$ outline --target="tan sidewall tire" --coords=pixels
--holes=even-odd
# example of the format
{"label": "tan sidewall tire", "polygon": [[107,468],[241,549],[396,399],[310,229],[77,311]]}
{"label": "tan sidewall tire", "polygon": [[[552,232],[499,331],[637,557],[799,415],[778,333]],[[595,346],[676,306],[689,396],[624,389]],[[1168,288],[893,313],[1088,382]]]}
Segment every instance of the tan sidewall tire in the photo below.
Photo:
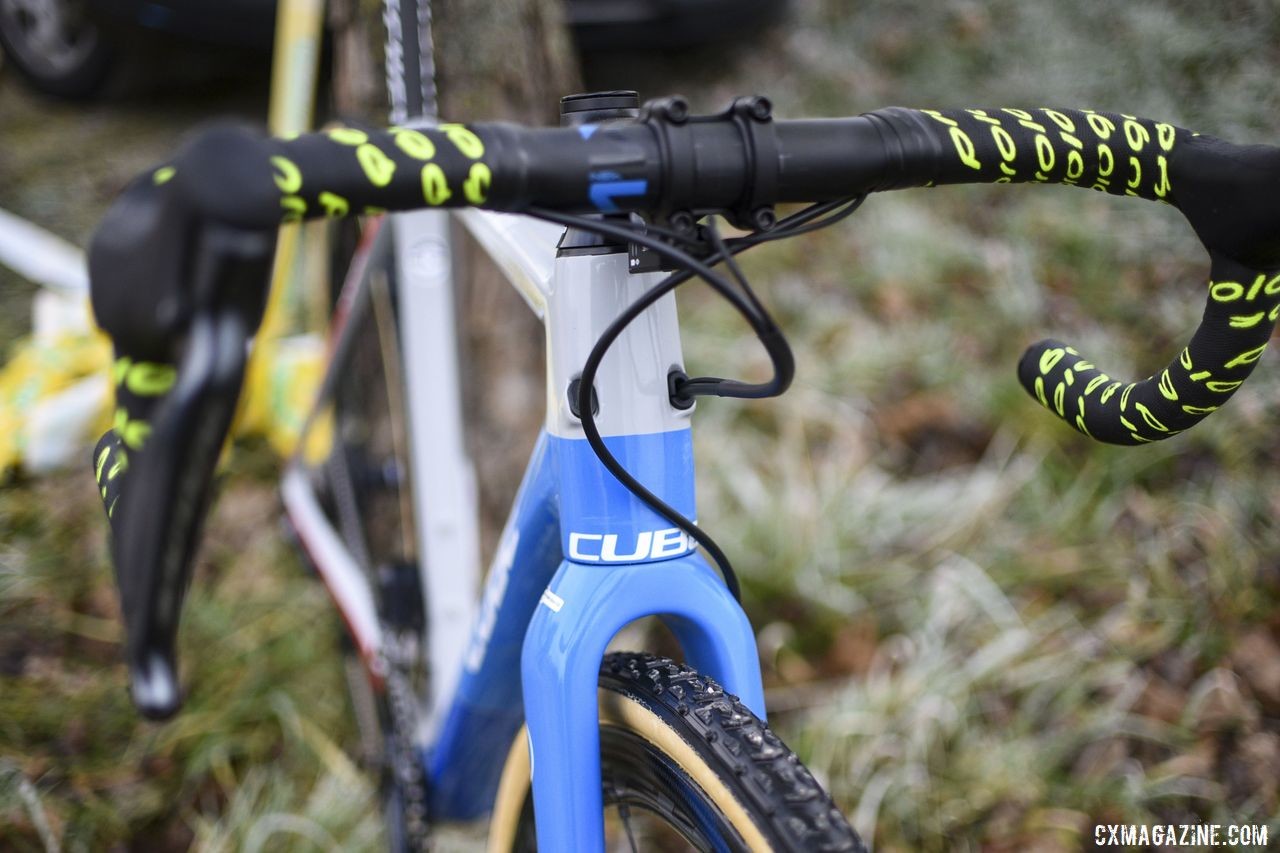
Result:
{"label": "tan sidewall tire", "polygon": [[[601,686],[597,691],[601,726],[620,728],[639,736],[672,761],[686,776],[697,784],[754,853],[773,850],[744,806],[725,784],[720,774],[706,763],[687,741],[651,710],[636,699]],[[531,782],[527,729],[522,725],[510,749],[495,801],[487,849],[492,853],[506,853],[511,849]]]}

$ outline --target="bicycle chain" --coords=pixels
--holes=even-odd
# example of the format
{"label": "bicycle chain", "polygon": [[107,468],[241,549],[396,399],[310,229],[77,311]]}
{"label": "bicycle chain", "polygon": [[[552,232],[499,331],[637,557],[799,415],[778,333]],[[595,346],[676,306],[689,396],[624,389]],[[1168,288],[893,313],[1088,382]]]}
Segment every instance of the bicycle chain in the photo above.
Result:
{"label": "bicycle chain", "polygon": [[384,624],[384,637],[389,638],[382,655],[386,665],[385,679],[391,727],[388,762],[393,777],[392,782],[402,799],[402,825],[410,851],[426,851],[430,849],[428,806],[425,774],[420,751],[414,741],[418,721],[415,698],[409,675],[409,669],[415,655],[404,653],[405,644]]}

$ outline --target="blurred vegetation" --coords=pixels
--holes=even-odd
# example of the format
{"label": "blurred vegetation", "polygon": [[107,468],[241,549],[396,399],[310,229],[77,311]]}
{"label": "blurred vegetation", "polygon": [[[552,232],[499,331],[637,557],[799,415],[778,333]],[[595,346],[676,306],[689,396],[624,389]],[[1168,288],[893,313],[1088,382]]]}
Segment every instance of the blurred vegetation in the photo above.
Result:
{"label": "blurred vegetation", "polygon": [[[726,548],[740,570],[765,662],[774,722],[878,850],[1072,850],[1090,844],[1094,823],[1267,823],[1280,834],[1280,533],[1273,438],[1280,384],[1270,356],[1234,404],[1193,432],[1158,446],[1123,450],[1095,445],[1053,420],[1017,387],[1013,366],[1026,343],[1052,332],[1116,372],[1144,376],[1173,354],[1197,321],[1207,260],[1176,210],[1077,191],[1000,186],[877,195],[848,224],[746,255],[746,267],[790,334],[800,372],[782,401],[699,403],[700,521]],[[94,849],[125,842],[137,847],[376,849],[379,833],[373,788],[346,755],[356,749],[335,654],[337,631],[325,597],[277,538],[269,461],[252,447],[236,458],[212,523],[184,625],[184,666],[192,694],[185,715],[163,727],[137,722],[128,704],[102,527],[88,470],[6,488],[0,506],[0,847]],[[589,84],[618,85],[642,75],[646,96],[679,89],[706,111],[745,91],[769,93],[782,116],[849,114],[893,103],[920,106],[1084,106],[1148,115],[1242,142],[1280,140],[1280,17],[1271,1],[1101,3],[794,0],[791,22],[718,58],[669,56],[632,66],[616,56],[587,63]],[[756,344],[730,310],[692,285],[681,298],[690,368],[707,373],[764,364]]]}

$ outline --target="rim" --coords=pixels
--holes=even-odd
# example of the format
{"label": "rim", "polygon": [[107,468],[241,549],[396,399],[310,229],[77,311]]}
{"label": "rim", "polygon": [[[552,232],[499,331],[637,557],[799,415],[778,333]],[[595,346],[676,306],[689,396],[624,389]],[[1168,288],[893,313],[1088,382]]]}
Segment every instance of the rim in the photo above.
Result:
{"label": "rim", "polygon": [[604,791],[607,850],[618,851],[662,850],[730,851],[746,849],[742,839],[696,783],[686,775],[665,755],[634,732],[606,726],[601,731],[602,758],[605,766]]}
{"label": "rim", "polygon": [[[606,724],[600,729],[605,837],[605,849],[611,853],[687,853],[727,853],[759,848],[746,842],[716,802],[663,748],[647,739],[643,732]],[[505,792],[508,798],[519,790],[522,801],[517,811],[495,817],[508,826],[490,836],[488,849],[527,853],[536,849],[532,797],[529,785],[526,736],[523,728],[513,742],[512,755],[517,758],[519,782]],[[499,813],[514,805],[499,792]],[[504,774],[503,787],[513,781]]]}
{"label": "rim", "polygon": [[61,77],[76,71],[97,47],[99,40],[97,28],[85,16],[82,3],[69,0],[0,0],[0,27],[5,31],[11,49],[23,66],[44,76]]}
{"label": "rim", "polygon": [[[603,685],[598,690],[602,763],[606,848],[610,853],[642,849],[668,851],[702,850],[767,851],[775,849],[730,788],[731,777],[721,776],[675,730],[640,700]],[[488,853],[527,853],[536,849],[527,729],[522,725],[512,742],[495,801],[487,847]],[[642,835],[660,839],[659,846],[640,843]],[[633,783],[638,771],[644,781]]]}

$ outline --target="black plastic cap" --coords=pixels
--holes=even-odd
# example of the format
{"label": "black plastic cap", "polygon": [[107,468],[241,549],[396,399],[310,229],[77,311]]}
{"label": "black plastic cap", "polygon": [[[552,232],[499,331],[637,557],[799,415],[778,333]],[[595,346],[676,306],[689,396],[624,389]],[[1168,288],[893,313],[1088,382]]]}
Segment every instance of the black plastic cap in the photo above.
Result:
{"label": "black plastic cap", "polygon": [[636,117],[640,108],[638,94],[635,90],[614,90],[601,92],[573,94],[561,98],[561,125],[568,127],[614,119]]}
{"label": "black plastic cap", "polygon": [[130,677],[131,697],[139,712],[149,720],[160,721],[172,718],[181,708],[182,698],[173,661],[159,654],[153,653],[131,668]]}

